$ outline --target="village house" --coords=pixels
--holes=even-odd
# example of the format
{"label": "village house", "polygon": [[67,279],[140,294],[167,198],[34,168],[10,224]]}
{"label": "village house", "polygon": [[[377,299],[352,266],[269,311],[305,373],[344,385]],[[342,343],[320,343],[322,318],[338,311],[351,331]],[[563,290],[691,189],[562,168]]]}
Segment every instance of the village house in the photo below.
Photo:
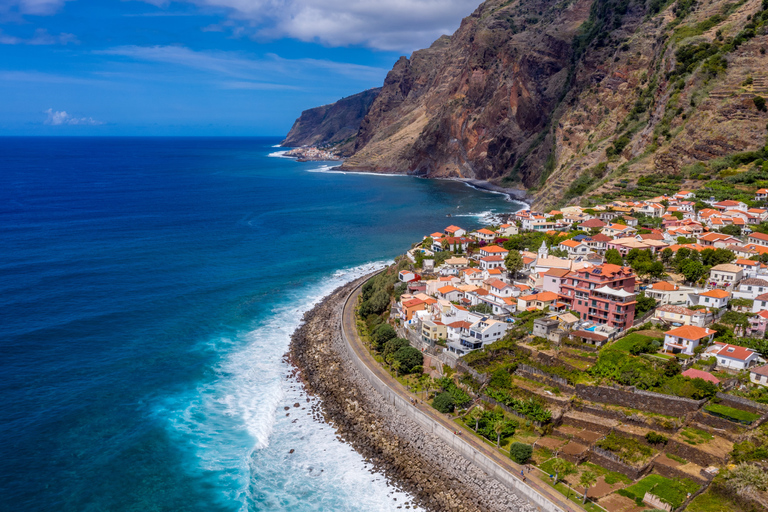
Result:
{"label": "village house", "polygon": [[757,313],[763,310],[768,310],[768,293],[764,293],[766,294],[759,295],[754,299],[752,309],[752,313]]}
{"label": "village house", "polygon": [[685,304],[688,300],[690,294],[697,291],[692,288],[682,288],[678,285],[665,281],[661,281],[654,284],[645,290],[645,295],[656,300],[658,305],[677,304]]}
{"label": "village house", "polygon": [[765,269],[760,262],[752,260],[746,259],[741,258],[736,260],[734,264],[742,269],[744,278],[753,278],[757,277],[766,273]]}
{"label": "village house", "polygon": [[755,244],[757,245],[768,246],[768,235],[758,232],[754,232],[748,235],[747,242],[750,244]]}
{"label": "village house", "polygon": [[745,203],[739,201],[729,200],[725,200],[712,204],[713,208],[724,210],[736,210],[747,211],[748,207]]}
{"label": "village house", "polygon": [[763,386],[768,386],[768,365],[762,365],[764,366],[755,367],[750,370],[750,381],[756,384]]}
{"label": "village house", "polygon": [[733,286],[741,280],[743,275],[743,272],[741,268],[732,264],[720,264],[711,268],[709,279],[709,282],[717,286]]}
{"label": "village house", "polygon": [[514,286],[504,282],[498,279],[489,279],[484,282],[484,288],[493,294],[499,297],[511,297],[515,296],[515,294],[519,295],[519,289]]}
{"label": "village house", "polygon": [[481,286],[485,278],[483,270],[476,268],[468,268],[464,269],[460,272],[460,276],[462,276],[464,283],[476,286]]}
{"label": "village house", "polygon": [[602,228],[601,233],[607,236],[616,237],[629,237],[633,236],[637,233],[636,229],[626,225],[620,224],[615,224],[611,223]]}
{"label": "village house", "polygon": [[496,236],[494,232],[488,229],[484,228],[471,233],[470,235],[477,240],[489,243],[493,242]]}
{"label": "village house", "polygon": [[714,308],[721,309],[726,307],[729,301],[731,294],[724,290],[713,289],[705,292],[690,294],[689,297],[689,306],[704,306],[708,308]]}
{"label": "village house", "polygon": [[517,235],[519,232],[518,226],[513,223],[511,224],[501,224],[496,232],[497,236],[504,238]]}
{"label": "village house", "polygon": [[426,342],[433,344],[440,339],[447,339],[447,333],[446,326],[442,322],[426,320],[422,322],[422,339]]}
{"label": "village house", "polygon": [[506,323],[484,317],[470,326],[468,334],[461,337],[459,342],[447,342],[448,351],[463,355],[473,350],[481,349],[484,345],[490,344],[502,338],[506,332],[507,328]]}
{"label": "village house", "polygon": [[527,295],[518,297],[517,306],[518,311],[528,310],[531,309],[542,310],[548,307],[552,310],[556,309],[555,305],[558,301],[560,295],[550,292],[542,292],[537,294]]}
{"label": "village house", "polygon": [[654,313],[654,318],[660,321],[675,325],[691,325],[703,328],[706,323],[706,311],[702,310],[691,310],[682,306],[666,304],[657,308]]}
{"label": "village house", "polygon": [[411,271],[407,270],[401,270],[398,274],[398,281],[405,283],[409,283],[412,281],[416,281],[422,279],[419,275]]}
{"label": "village house", "polygon": [[559,269],[553,268],[542,274],[542,283],[541,288],[545,291],[561,294],[561,284],[563,280],[570,272],[568,269]]}
{"label": "village house", "polygon": [[755,315],[750,317],[749,320],[750,325],[747,331],[747,335],[753,337],[765,337],[766,325],[768,325],[768,310],[761,310]]}
{"label": "village house", "polygon": [[745,279],[742,279],[738,285],[737,290],[734,290],[732,294],[735,299],[746,299],[753,300],[758,296],[768,293],[768,281],[756,278],[749,278]]}
{"label": "village house", "polygon": [[693,356],[695,348],[701,344],[705,345],[710,343],[716,332],[708,328],[687,325],[670,330],[665,332],[664,347],[664,351],[675,353],[681,353]]}
{"label": "village house", "polygon": [[572,258],[577,256],[586,255],[591,252],[590,248],[586,243],[573,240],[565,240],[559,244],[559,247],[567,252],[569,257]]}
{"label": "village house", "polygon": [[463,237],[467,232],[463,229],[457,226],[452,225],[445,228],[444,233],[446,236],[457,237]]}
{"label": "village house", "polygon": [[411,298],[407,300],[402,300],[401,304],[400,313],[400,319],[405,322],[408,322],[412,320],[416,312],[425,310],[428,304],[423,300],[416,298]]}
{"label": "village house", "polygon": [[758,360],[758,355],[755,350],[735,345],[719,342],[717,342],[707,349],[705,353],[710,356],[717,357],[717,366],[734,370],[745,370],[754,364]]}
{"label": "village house", "polygon": [[585,240],[586,244],[589,246],[592,251],[598,254],[604,254],[608,248],[608,244],[613,238],[601,233],[592,236]]}
{"label": "village house", "polygon": [[504,257],[497,255],[491,256],[481,257],[478,261],[479,266],[483,270],[498,269],[505,268],[504,263]]}
{"label": "village house", "polygon": [[463,292],[455,287],[450,285],[448,285],[438,289],[438,296],[442,298],[451,302],[458,302],[463,296]]}
{"label": "village house", "polygon": [[450,342],[460,343],[461,337],[469,335],[469,330],[472,324],[466,321],[455,321],[451,323],[446,325],[446,340]]}
{"label": "village house", "polygon": [[692,379],[699,378],[712,383],[716,385],[720,385],[720,380],[710,373],[705,371],[692,368],[686,370],[680,375]]}
{"label": "village house", "polygon": [[723,248],[733,244],[741,244],[740,240],[732,236],[721,233],[711,232],[707,232],[698,237],[698,243],[708,248]]}
{"label": "village house", "polygon": [[498,256],[505,257],[509,251],[497,245],[490,245],[492,246],[487,246],[479,249],[479,253],[480,257]]}

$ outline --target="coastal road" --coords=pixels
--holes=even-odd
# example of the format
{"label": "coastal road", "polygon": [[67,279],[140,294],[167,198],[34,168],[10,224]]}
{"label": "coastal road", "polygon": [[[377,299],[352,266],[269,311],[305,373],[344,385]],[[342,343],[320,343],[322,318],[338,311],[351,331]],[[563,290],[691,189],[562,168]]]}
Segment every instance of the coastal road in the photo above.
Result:
{"label": "coastal road", "polygon": [[[410,393],[375,360],[365,347],[357,331],[354,310],[362,287],[358,285],[345,302],[342,320],[343,326],[343,334],[358,359],[393,392],[408,402],[417,396]],[[461,431],[460,439],[476,451],[484,455],[500,468],[520,480],[522,466],[516,463],[476,437],[474,432],[456,423],[430,406],[422,403],[414,406],[424,415],[445,428],[450,432]],[[584,512],[583,508],[567,499],[532,473],[526,473],[526,485],[534,490],[562,511]]]}

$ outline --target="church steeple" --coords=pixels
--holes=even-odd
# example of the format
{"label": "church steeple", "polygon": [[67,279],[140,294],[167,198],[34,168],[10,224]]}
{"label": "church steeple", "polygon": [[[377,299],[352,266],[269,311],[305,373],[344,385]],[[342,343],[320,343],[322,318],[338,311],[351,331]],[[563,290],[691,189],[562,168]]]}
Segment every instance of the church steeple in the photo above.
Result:
{"label": "church steeple", "polygon": [[538,251],[538,257],[539,259],[544,258],[548,258],[549,254],[548,248],[545,241],[542,241],[542,244]]}

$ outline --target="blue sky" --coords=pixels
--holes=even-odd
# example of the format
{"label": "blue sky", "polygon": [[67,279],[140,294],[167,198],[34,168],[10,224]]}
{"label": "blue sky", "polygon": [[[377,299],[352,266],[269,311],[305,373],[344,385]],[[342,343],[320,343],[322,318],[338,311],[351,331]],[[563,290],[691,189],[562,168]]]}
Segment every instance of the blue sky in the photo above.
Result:
{"label": "blue sky", "polygon": [[396,58],[428,45],[441,34],[454,32],[462,19],[474,10],[481,0],[187,0],[175,2],[160,0],[0,0],[0,135],[284,135],[301,111],[381,84]]}

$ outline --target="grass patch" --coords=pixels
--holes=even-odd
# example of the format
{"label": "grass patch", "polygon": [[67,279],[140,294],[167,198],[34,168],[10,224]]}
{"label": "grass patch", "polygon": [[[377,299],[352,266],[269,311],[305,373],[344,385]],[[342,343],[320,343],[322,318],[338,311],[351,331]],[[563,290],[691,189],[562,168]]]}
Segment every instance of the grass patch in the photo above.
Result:
{"label": "grass patch", "polygon": [[695,482],[687,479],[669,479],[662,476],[653,474],[648,476],[631,486],[617,491],[620,494],[641,503],[646,492],[650,492],[658,497],[663,501],[672,505],[673,509],[679,507],[685,500],[688,493],[693,493],[700,488]]}
{"label": "grass patch", "polygon": [[705,411],[719,417],[744,424],[750,424],[761,417],[761,415],[719,404],[709,404],[704,409]]}
{"label": "grass patch", "polygon": [[629,353],[632,348],[635,344],[639,342],[643,342],[661,339],[648,336],[637,333],[633,333],[615,342],[614,344],[610,345],[610,348]]}
{"label": "grass patch", "polygon": [[634,464],[640,463],[650,458],[656,451],[656,450],[641,443],[633,438],[623,437],[611,432],[610,434],[596,443],[596,446],[609,451],[619,456],[625,463]]}
{"label": "grass patch", "polygon": [[704,444],[714,439],[714,436],[707,432],[702,430],[689,427],[683,430],[681,434],[684,438],[685,442],[692,445]]}
{"label": "grass patch", "polygon": [[560,481],[555,485],[551,479],[547,478],[542,478],[543,481],[566,497],[570,501],[580,506],[589,512],[605,512],[605,509],[602,508],[588,500],[585,504],[582,504],[582,499],[583,495],[572,488],[570,488],[564,483]]}
{"label": "grass patch", "polygon": [[739,506],[728,498],[721,495],[714,491],[711,486],[707,491],[696,497],[686,508],[686,512],[732,512],[736,510],[740,510]]}
{"label": "grass patch", "polygon": [[670,453],[666,454],[667,458],[668,458],[677,462],[681,464],[687,464],[688,462],[687,460],[681,457],[674,454],[668,454]]}
{"label": "grass patch", "polygon": [[585,462],[580,467],[590,470],[598,476],[604,476],[605,482],[609,485],[613,485],[616,483],[621,482],[627,485],[631,484],[632,480],[628,477],[620,473],[606,469],[590,462]]}

